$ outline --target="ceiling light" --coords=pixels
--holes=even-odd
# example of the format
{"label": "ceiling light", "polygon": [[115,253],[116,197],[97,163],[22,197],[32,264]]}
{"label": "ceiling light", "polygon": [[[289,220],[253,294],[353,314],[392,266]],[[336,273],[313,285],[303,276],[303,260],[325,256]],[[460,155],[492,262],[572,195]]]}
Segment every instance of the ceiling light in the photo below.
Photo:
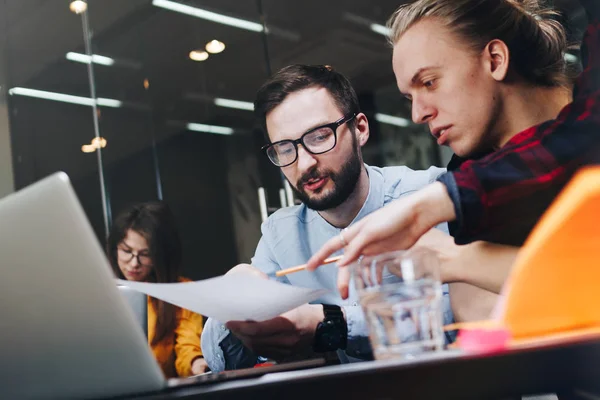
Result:
{"label": "ceiling light", "polygon": [[193,131],[210,133],[226,135],[230,135],[234,133],[233,128],[220,126],[202,124],[198,123],[188,123],[186,127],[188,130]]}
{"label": "ceiling light", "polygon": [[206,51],[213,54],[221,53],[225,48],[225,44],[222,42],[217,40],[213,40],[209,42],[208,42],[205,47]]}
{"label": "ceiling light", "polygon": [[99,106],[109,107],[118,108],[122,106],[122,101],[113,99],[101,98],[97,98],[97,103],[95,103]]}
{"label": "ceiling light", "polygon": [[19,87],[15,87],[8,90],[9,95],[18,95],[56,101],[89,106],[93,106],[95,104],[100,106],[113,107],[117,108],[122,106],[122,102],[114,99],[98,98],[96,100],[86,97],[70,95],[61,93],[45,91]]}
{"label": "ceiling light", "polygon": [[96,146],[89,144],[85,145],[84,144],[81,148],[82,152],[87,153],[91,153],[95,151],[96,151]]}
{"label": "ceiling light", "polygon": [[368,28],[372,31],[383,36],[390,37],[391,33],[391,29],[390,29],[384,25],[375,22],[371,20],[358,15],[351,13],[345,12],[341,14],[343,19]]}
{"label": "ceiling light", "polygon": [[227,16],[195,7],[190,6],[176,2],[167,0],[153,0],[152,3],[155,6],[177,12],[193,16],[199,18],[222,24],[257,32],[261,32],[264,30],[263,25],[259,23],[241,19]]}
{"label": "ceiling light", "polygon": [[96,137],[92,139],[90,144],[83,145],[81,149],[83,153],[91,153],[95,151],[100,148],[105,148],[107,144],[107,140],[105,138],[101,137]]}
{"label": "ceiling light", "polygon": [[81,14],[87,10],[87,4],[85,1],[79,0],[75,0],[70,3],[69,7],[71,11],[77,14]]}
{"label": "ceiling light", "polygon": [[372,23],[371,25],[370,23],[370,28],[372,31],[385,36],[389,37],[391,34],[391,30],[385,26],[380,24]]}
{"label": "ceiling light", "polygon": [[376,113],[375,115],[375,119],[379,122],[397,126],[404,127],[408,127],[411,123],[411,121],[405,118],[392,116],[386,114]]}
{"label": "ceiling light", "polygon": [[101,137],[94,137],[91,142],[91,145],[95,146],[97,148],[105,148],[107,144],[107,140],[105,138]]}
{"label": "ceiling light", "polygon": [[214,104],[221,107],[233,108],[238,109],[250,111],[254,111],[254,104],[251,102],[241,101],[229,99],[219,98],[214,98]]}
{"label": "ceiling light", "polygon": [[66,54],[66,58],[71,61],[83,63],[87,64],[93,63],[107,66],[111,66],[115,63],[114,59],[104,56],[94,54],[90,56],[91,55],[82,54],[80,53],[70,52]]}
{"label": "ceiling light", "polygon": [[189,58],[194,61],[204,61],[208,59],[210,55],[206,52],[201,50],[192,50],[189,54]]}

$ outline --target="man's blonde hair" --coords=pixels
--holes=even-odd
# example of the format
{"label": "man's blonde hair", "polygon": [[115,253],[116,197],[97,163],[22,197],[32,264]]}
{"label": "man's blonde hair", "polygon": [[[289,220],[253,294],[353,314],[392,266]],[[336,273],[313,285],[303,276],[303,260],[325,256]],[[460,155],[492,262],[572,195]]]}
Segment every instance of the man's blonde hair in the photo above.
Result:
{"label": "man's blonde hair", "polygon": [[537,0],[418,0],[399,7],[389,19],[387,25],[390,31],[389,41],[394,46],[405,32],[421,20],[428,18],[434,18],[462,38],[469,47],[478,55],[489,42],[495,39],[502,40],[510,50],[510,64],[514,71],[532,84],[544,86],[568,86],[570,81],[563,55],[567,49],[567,41],[565,29],[555,18],[559,15],[555,10],[541,7]]}

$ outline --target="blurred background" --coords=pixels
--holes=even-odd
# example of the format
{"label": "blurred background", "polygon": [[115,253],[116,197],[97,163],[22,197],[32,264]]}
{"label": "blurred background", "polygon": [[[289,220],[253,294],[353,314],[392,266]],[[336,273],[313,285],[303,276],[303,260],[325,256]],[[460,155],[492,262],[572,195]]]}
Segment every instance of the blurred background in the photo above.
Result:
{"label": "blurred background", "polygon": [[[291,63],[328,64],[351,78],[370,123],[371,139],[363,151],[366,163],[379,166],[404,165],[417,169],[446,165],[451,153],[437,147],[426,127],[411,124],[410,105],[397,91],[391,65],[391,50],[385,42],[385,21],[399,4],[400,0],[332,0],[326,1],[306,0],[87,0],[0,0],[0,198],[57,171],[67,172],[100,241],[104,243],[112,217],[131,204],[142,201],[165,200],[174,210],[184,243],[184,275],[197,280],[221,274],[239,262],[249,262],[260,236],[260,224],[265,215],[293,203],[278,171],[259,150],[265,142],[253,119],[252,104],[256,90],[271,73]],[[581,39],[586,19],[576,0],[557,1],[553,4],[562,9],[572,42]],[[577,66],[578,52],[565,55],[567,61]]]}

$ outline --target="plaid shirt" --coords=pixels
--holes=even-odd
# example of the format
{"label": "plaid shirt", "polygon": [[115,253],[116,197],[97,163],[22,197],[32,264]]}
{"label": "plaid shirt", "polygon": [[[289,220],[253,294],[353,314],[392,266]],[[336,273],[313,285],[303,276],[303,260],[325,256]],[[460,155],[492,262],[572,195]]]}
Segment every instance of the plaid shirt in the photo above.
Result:
{"label": "plaid shirt", "polygon": [[481,240],[512,245],[522,245],[538,220],[580,166],[600,160],[600,0],[579,0],[588,13],[589,23],[581,48],[583,71],[575,83],[572,102],[561,111],[557,118],[527,129],[517,134],[501,149],[478,159],[466,161],[454,170],[437,178],[446,186],[455,208],[456,220],[449,224],[450,231],[459,245]]}

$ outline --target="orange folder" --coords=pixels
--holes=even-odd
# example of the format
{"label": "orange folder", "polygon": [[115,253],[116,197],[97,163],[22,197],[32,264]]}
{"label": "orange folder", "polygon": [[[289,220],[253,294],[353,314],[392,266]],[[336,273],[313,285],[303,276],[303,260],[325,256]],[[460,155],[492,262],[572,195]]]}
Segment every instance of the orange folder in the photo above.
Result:
{"label": "orange folder", "polygon": [[600,335],[600,167],[586,167],[578,172],[556,199],[540,220],[521,249],[503,291],[503,295],[491,320],[456,324],[450,329],[507,329],[510,333],[509,347],[518,347],[524,344],[541,343],[554,339],[571,340],[579,336]]}
{"label": "orange folder", "polygon": [[497,315],[504,326],[509,329],[514,339],[535,337],[555,333],[594,328],[600,328],[600,167],[589,167],[580,170],[563,190],[537,224],[519,253],[510,276],[505,286],[505,297],[499,307]]}

